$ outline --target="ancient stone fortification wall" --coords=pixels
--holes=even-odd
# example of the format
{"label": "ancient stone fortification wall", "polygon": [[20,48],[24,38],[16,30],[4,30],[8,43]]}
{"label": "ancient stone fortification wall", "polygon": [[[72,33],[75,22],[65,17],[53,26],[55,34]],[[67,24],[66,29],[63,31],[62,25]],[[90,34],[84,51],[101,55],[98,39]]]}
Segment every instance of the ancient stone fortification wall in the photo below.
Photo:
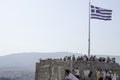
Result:
{"label": "ancient stone fortification wall", "polygon": [[64,70],[68,68],[70,65],[70,63],[65,61],[49,61],[45,62],[47,61],[43,61],[40,63],[36,63],[36,71],[35,80],[62,80],[62,79],[64,76]]}
{"label": "ancient stone fortification wall", "polygon": [[[92,76],[92,80],[96,80],[95,75],[95,71],[96,71],[98,67],[99,69],[101,65],[103,68],[103,69],[107,69],[105,68],[109,67],[109,65],[113,65],[113,64],[116,66],[112,66],[114,70],[115,68],[116,70],[116,71],[119,75],[120,77],[120,68],[118,64],[116,63],[111,64],[113,63],[106,63],[105,62],[106,66],[104,66],[104,63],[91,62],[92,61],[88,62],[90,61],[70,61],[72,60],[68,61],[52,60],[43,60],[39,63],[36,63],[36,67],[35,80],[64,80],[64,71],[65,69],[69,69],[71,70],[73,68],[78,68],[80,71],[80,76],[82,79],[83,75],[83,70],[88,69],[92,70],[93,75]],[[119,78],[118,80],[120,80]]]}

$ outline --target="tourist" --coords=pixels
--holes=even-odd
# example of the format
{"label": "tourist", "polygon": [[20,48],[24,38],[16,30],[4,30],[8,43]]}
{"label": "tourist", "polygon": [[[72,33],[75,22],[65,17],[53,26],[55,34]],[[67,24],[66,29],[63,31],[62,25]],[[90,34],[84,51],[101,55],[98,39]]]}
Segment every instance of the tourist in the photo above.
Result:
{"label": "tourist", "polygon": [[65,70],[65,80],[80,80],[74,76],[70,71],[71,70]]}
{"label": "tourist", "polygon": [[79,70],[78,68],[74,69],[72,71],[75,76],[79,79],[80,79]]}
{"label": "tourist", "polygon": [[89,78],[90,70],[86,69],[88,70],[84,70],[84,78],[85,80],[89,80]]}
{"label": "tourist", "polygon": [[99,80],[100,77],[100,73],[99,68],[96,72],[96,79]]}
{"label": "tourist", "polygon": [[111,80],[110,71],[107,71],[106,74],[106,80]]}
{"label": "tourist", "polygon": [[90,80],[91,80],[92,76],[92,72],[91,69],[88,76]]}
{"label": "tourist", "polygon": [[98,80],[103,80],[103,73],[101,72],[100,71],[99,78]]}
{"label": "tourist", "polygon": [[74,56],[73,54],[72,59],[74,62],[76,58],[75,59],[75,55]]}
{"label": "tourist", "polygon": [[112,80],[117,80],[118,74],[117,76],[116,72],[113,72]]}
{"label": "tourist", "polygon": [[103,74],[103,80],[105,80],[106,76],[106,71],[103,70],[102,72]]}

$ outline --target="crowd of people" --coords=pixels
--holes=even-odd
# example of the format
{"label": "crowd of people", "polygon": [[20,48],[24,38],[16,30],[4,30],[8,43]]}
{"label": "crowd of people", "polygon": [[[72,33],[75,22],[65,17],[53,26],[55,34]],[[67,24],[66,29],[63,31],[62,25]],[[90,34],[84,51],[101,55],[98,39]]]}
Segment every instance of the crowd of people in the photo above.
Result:
{"label": "crowd of people", "polygon": [[71,73],[70,70],[65,70],[65,80],[91,80],[92,72],[92,71],[88,69],[84,70],[83,74],[84,72],[84,77],[82,77],[84,78],[80,77],[80,72],[78,68],[74,69],[73,68]]}
{"label": "crowd of people", "polygon": [[78,76],[75,76],[72,72],[71,74],[70,70],[65,70],[65,80],[80,80],[80,79],[76,77]]}
{"label": "crowd of people", "polygon": [[[79,72],[80,74],[79,69],[73,69],[71,73],[70,70],[65,70],[65,80],[92,80],[92,71],[88,69],[84,70],[83,74],[84,74],[83,78],[80,78],[80,76]],[[117,80],[118,75],[117,75],[115,71],[111,71],[110,69],[109,71],[105,70],[107,71],[98,69],[95,74],[95,76],[96,80]]]}
{"label": "crowd of people", "polygon": [[[89,59],[88,56],[84,55],[85,56],[81,56],[75,57],[75,55],[71,56],[66,56],[63,58],[58,59],[54,59],[50,58],[46,59],[47,61],[51,60],[55,60],[66,61],[70,60],[75,61],[91,61],[102,62],[115,63],[116,63],[116,59],[113,57],[114,58],[106,57],[108,58],[103,57],[99,57],[99,58],[95,56],[93,56],[91,55]],[[40,61],[42,60],[41,58]]]}
{"label": "crowd of people", "polygon": [[117,80],[118,75],[117,75],[115,71],[108,70],[110,71],[106,70],[107,71],[103,70],[99,70],[99,68],[96,72],[96,76],[97,80]]}
{"label": "crowd of people", "polygon": [[[72,71],[68,70],[65,70],[65,76],[64,80],[92,80],[92,75],[95,76],[96,80],[117,80],[118,74],[117,76],[116,72],[109,70],[110,71],[106,70],[107,71],[103,70],[98,69],[96,72],[96,73],[92,74],[94,73],[92,71],[88,69],[84,70],[83,70],[82,74],[83,72],[83,77],[80,77],[80,72],[78,68],[74,69],[70,70]],[[96,56],[89,56],[91,57],[85,56],[87,55],[75,57],[75,55],[72,56],[65,56],[64,58],[56,59],[48,58],[47,61],[55,60],[66,61],[72,60],[73,61],[89,61],[104,62],[111,63],[115,63],[115,58],[109,58],[111,57],[104,58],[106,57],[101,57],[97,58]],[[41,59],[40,60],[41,62]]]}
{"label": "crowd of people", "polygon": [[90,58],[87,57],[89,56],[83,55],[85,56],[81,56],[75,57],[75,55],[71,56],[66,56],[62,59],[65,61],[69,60],[78,61],[95,61],[102,62],[115,63],[115,58],[109,58],[111,57],[104,58],[106,57],[101,57],[97,58],[96,56],[90,56]]}

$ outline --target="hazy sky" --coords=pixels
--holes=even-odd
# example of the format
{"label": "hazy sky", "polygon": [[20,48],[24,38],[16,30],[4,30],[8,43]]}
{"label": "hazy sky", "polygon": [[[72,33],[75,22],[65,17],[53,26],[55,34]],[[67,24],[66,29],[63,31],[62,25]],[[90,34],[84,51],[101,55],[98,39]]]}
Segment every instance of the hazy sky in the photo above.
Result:
{"label": "hazy sky", "polygon": [[[65,51],[70,52],[87,54],[88,46],[88,24],[89,0],[0,0],[0,55],[4,55],[8,54],[24,52],[63,52]],[[100,7],[113,10],[112,17],[112,21],[105,21],[92,19],[91,22],[91,54],[97,54],[116,55],[120,55],[120,0],[91,0],[91,4]]]}

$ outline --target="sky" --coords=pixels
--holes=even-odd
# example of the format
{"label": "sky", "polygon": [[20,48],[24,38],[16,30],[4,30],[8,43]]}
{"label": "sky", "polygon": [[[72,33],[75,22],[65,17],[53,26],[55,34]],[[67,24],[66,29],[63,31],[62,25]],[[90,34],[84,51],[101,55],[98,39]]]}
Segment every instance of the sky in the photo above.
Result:
{"label": "sky", "polygon": [[[15,53],[30,52],[69,52],[87,54],[88,50],[88,31],[89,11],[89,0],[0,0],[0,56],[2,55],[6,55]],[[91,4],[95,6],[101,7],[106,9],[110,9],[113,11],[112,14],[112,20],[110,21],[106,21],[94,19],[91,19],[91,55],[120,55],[120,4],[119,6],[120,0],[91,0]]]}

